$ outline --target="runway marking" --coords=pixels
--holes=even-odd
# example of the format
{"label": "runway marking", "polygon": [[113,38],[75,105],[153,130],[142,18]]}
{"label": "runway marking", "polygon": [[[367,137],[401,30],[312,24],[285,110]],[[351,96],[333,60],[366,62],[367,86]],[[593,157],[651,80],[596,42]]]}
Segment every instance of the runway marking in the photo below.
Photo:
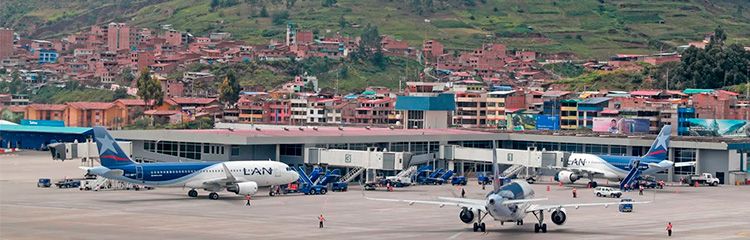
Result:
{"label": "runway marking", "polygon": [[449,237],[448,239],[455,239],[462,234],[463,234],[463,232],[459,232]]}

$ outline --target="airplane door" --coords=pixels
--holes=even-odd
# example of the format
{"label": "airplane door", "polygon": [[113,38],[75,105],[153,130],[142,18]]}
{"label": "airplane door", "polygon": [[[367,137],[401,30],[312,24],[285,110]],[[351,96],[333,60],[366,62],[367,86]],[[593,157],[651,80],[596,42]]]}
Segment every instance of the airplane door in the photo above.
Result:
{"label": "airplane door", "polygon": [[136,179],[139,180],[143,180],[143,167],[140,165],[136,165]]}

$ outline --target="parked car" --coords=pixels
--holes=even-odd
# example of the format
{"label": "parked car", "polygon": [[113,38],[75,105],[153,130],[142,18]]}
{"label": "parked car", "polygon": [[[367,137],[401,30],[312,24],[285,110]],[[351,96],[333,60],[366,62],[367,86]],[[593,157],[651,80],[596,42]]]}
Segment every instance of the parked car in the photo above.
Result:
{"label": "parked car", "polygon": [[609,187],[597,187],[594,192],[597,197],[608,197],[619,198],[622,196],[622,192],[619,190]]}
{"label": "parked car", "polygon": [[51,180],[48,178],[42,178],[38,179],[37,187],[41,187],[48,188],[51,186]]}
{"label": "parked car", "polygon": [[[633,210],[633,204],[629,203],[625,204],[620,204],[619,207],[619,211],[622,212],[632,212]],[[632,199],[627,198],[625,199],[621,199],[621,202],[632,202]]]}

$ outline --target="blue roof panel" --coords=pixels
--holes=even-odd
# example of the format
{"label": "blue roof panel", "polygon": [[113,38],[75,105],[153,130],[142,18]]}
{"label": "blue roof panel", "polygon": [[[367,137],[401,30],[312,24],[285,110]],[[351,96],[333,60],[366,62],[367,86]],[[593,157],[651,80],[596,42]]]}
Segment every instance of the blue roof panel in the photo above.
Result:
{"label": "blue roof panel", "polygon": [[429,97],[417,96],[399,96],[396,100],[396,110],[411,110],[434,111],[454,111],[456,107],[454,94],[439,94],[436,96]]}
{"label": "blue roof panel", "polygon": [[24,132],[47,133],[72,134],[85,134],[93,129],[92,128],[78,127],[61,127],[39,126],[15,125],[0,125],[0,131],[19,132]]}

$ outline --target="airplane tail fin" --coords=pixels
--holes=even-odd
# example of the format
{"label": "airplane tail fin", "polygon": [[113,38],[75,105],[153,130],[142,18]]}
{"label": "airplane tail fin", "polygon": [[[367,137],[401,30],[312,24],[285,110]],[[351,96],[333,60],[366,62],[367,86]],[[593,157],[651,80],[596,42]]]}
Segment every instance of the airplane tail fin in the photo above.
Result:
{"label": "airplane tail fin", "polygon": [[659,159],[668,159],[668,153],[669,143],[671,132],[671,125],[665,125],[661,130],[655,140],[652,144],[649,150],[644,157]]}
{"label": "airplane tail fin", "polygon": [[135,162],[130,159],[126,153],[122,150],[113,137],[109,134],[105,128],[101,127],[94,127],[93,130],[94,136],[94,140],[96,143],[99,151],[100,161],[103,166],[109,168],[126,165],[134,164]]}
{"label": "airplane tail fin", "polygon": [[498,159],[497,152],[497,148],[496,141],[493,140],[492,147],[492,163],[493,187],[493,191],[497,191],[500,187],[500,183],[499,170],[497,162],[497,157]]}

